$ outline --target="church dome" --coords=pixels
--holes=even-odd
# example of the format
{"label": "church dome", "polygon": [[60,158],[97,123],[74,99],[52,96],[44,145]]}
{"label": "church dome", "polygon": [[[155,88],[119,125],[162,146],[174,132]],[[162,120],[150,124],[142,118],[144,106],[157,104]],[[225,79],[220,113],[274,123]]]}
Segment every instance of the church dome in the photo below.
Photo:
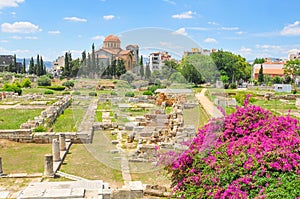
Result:
{"label": "church dome", "polygon": [[105,42],[120,42],[120,40],[117,36],[113,35],[110,35],[106,37],[104,41]]}

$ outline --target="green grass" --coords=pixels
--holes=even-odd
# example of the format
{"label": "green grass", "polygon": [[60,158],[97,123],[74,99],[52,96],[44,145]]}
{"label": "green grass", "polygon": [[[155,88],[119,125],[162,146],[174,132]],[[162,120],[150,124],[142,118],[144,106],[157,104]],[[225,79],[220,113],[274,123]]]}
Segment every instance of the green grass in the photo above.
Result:
{"label": "green grass", "polygon": [[268,100],[270,101],[262,100],[258,100],[252,103],[255,105],[257,105],[261,107],[269,110],[273,109],[278,110],[291,110],[296,109],[295,102],[295,100],[290,100],[286,103],[278,100]]}
{"label": "green grass", "polygon": [[19,129],[21,124],[26,122],[30,119],[34,119],[34,117],[39,116],[41,112],[41,110],[39,109],[23,110],[15,109],[1,109],[0,112],[0,129]]}
{"label": "green grass", "polygon": [[104,181],[110,183],[110,186],[115,188],[123,186],[123,179],[122,177],[120,161],[113,160],[113,157],[118,157],[120,154],[111,154],[110,150],[116,149],[115,145],[111,145],[111,140],[106,135],[101,132],[96,131],[94,137],[93,144],[88,144],[84,145],[80,144],[77,145],[73,144],[70,151],[70,154],[68,154],[63,165],[61,169],[64,172],[83,177],[92,180],[99,179]]}
{"label": "green grass", "polygon": [[80,124],[85,113],[85,111],[82,106],[76,106],[74,107],[70,107],[65,110],[64,113],[59,116],[52,127],[54,132],[76,132],[78,127]]}
{"label": "green grass", "polygon": [[102,122],[102,111],[97,110],[96,113],[95,121],[96,120],[98,122]]}
{"label": "green grass", "polygon": [[4,140],[0,140],[0,144],[2,160],[3,168],[4,173],[8,174],[11,173],[42,173],[44,169],[44,155],[50,153],[51,153],[51,145],[49,144],[22,143],[12,142]]}

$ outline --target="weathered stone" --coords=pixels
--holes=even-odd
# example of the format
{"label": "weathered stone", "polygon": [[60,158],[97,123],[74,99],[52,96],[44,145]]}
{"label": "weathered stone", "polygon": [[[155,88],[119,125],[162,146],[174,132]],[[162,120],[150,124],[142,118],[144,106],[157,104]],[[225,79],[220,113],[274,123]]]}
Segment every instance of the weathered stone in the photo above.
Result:
{"label": "weathered stone", "polygon": [[53,139],[52,143],[52,147],[53,161],[56,162],[60,161],[61,160],[60,157],[60,152],[59,143],[57,139]]}
{"label": "weathered stone", "polygon": [[59,134],[59,143],[60,151],[65,151],[66,149],[66,147],[65,134]]}
{"label": "weathered stone", "polygon": [[296,103],[295,104],[298,109],[300,109],[300,98],[296,98]]}
{"label": "weathered stone", "polygon": [[54,175],[53,166],[53,155],[49,154],[46,154],[44,157],[44,176],[51,177],[55,176]]}

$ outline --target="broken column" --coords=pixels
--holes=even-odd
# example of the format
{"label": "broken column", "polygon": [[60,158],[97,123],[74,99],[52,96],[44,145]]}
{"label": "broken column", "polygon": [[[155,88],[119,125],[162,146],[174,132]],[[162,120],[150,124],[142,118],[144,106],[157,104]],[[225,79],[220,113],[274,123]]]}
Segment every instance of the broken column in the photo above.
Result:
{"label": "broken column", "polygon": [[65,151],[66,149],[66,147],[65,134],[59,134],[59,145],[60,151]]}
{"label": "broken column", "polygon": [[51,154],[46,154],[44,157],[44,176],[51,177],[55,176],[54,175],[53,166],[53,155]]}
{"label": "broken column", "polygon": [[60,150],[59,143],[57,139],[53,139],[52,143],[52,147],[53,161],[56,162],[60,161],[61,160],[60,157]]}
{"label": "broken column", "polygon": [[0,157],[0,175],[4,174],[3,173],[2,166],[2,157]]}

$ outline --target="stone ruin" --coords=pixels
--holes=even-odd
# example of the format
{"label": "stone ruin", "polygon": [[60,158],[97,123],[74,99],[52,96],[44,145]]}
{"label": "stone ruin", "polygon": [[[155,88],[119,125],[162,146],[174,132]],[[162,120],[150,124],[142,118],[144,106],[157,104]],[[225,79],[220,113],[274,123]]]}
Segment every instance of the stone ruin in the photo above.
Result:
{"label": "stone ruin", "polygon": [[27,122],[20,125],[20,129],[33,129],[37,127],[42,125],[47,126],[51,126],[55,121],[58,116],[63,113],[66,108],[70,106],[71,102],[71,96],[62,96],[61,99],[50,106],[45,110],[41,112],[41,115],[36,117],[32,120],[28,120]]}

